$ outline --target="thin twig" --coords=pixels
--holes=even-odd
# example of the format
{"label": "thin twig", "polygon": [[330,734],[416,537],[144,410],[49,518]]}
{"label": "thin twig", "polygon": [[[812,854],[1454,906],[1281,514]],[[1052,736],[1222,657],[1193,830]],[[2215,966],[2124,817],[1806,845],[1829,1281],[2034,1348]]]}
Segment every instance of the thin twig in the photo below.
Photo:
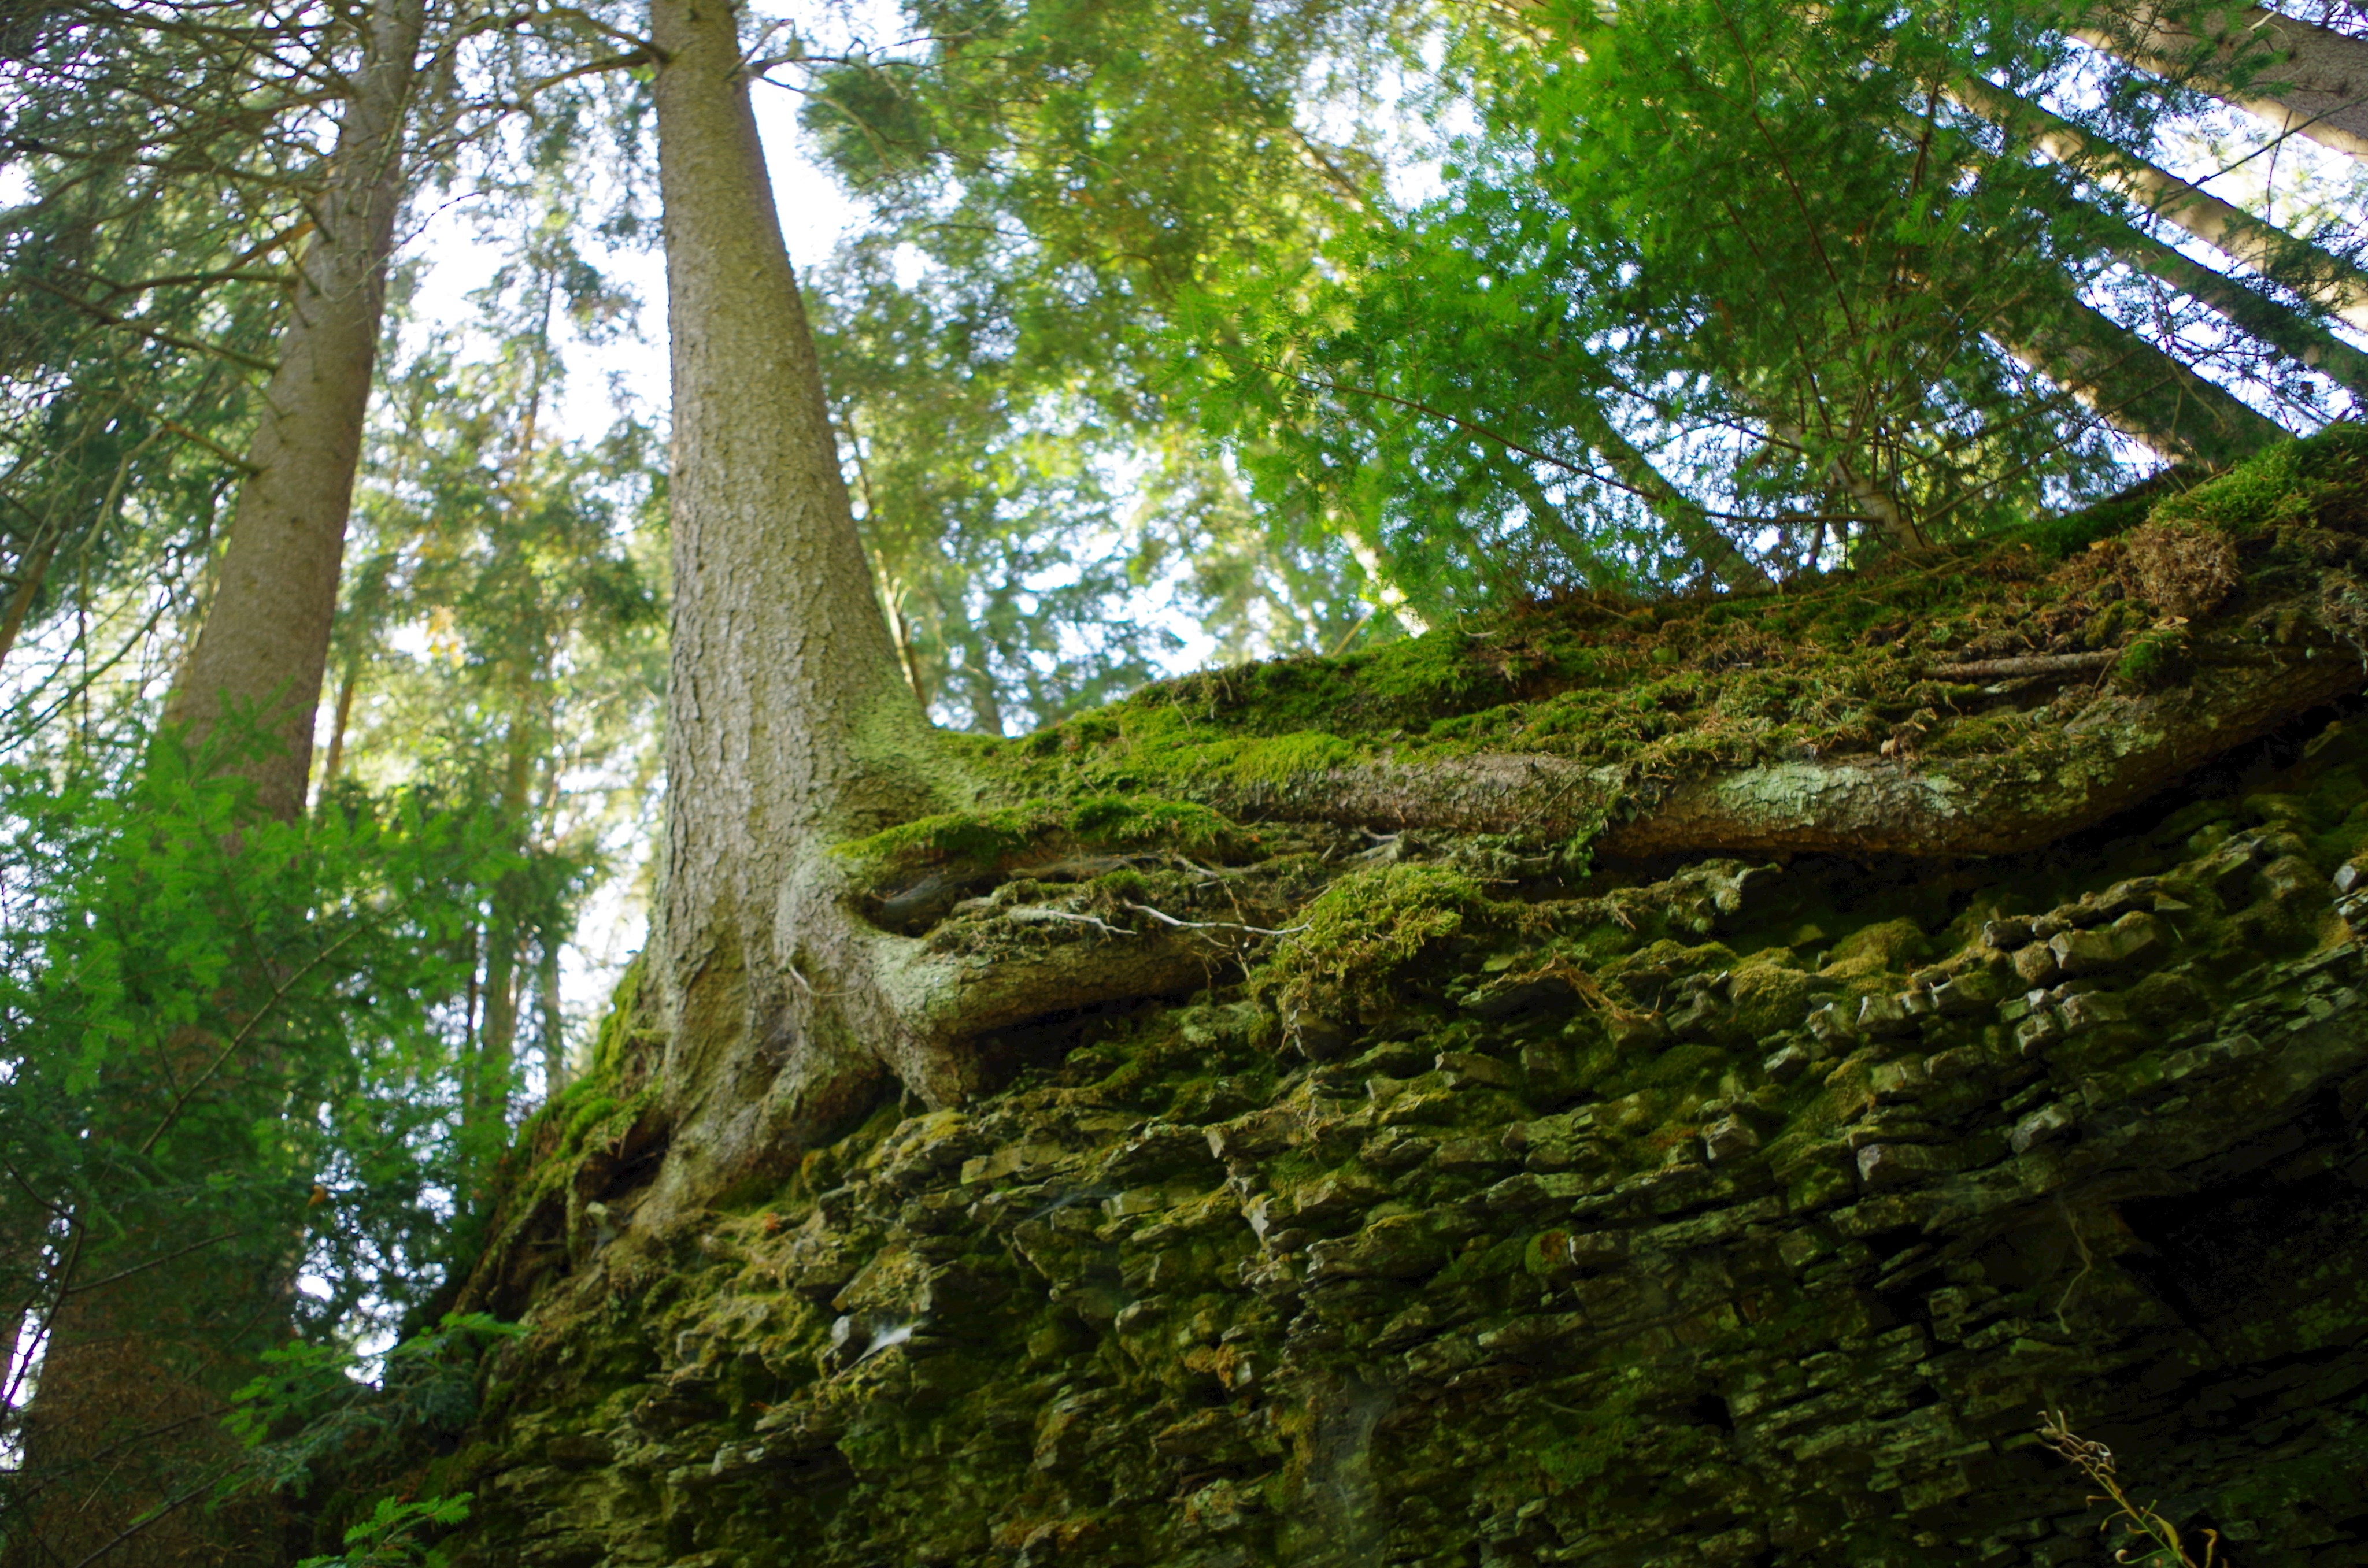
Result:
{"label": "thin twig", "polygon": [[205,1238],[85,1284],[70,1284],[59,1293],[61,1299],[77,1293],[90,1291],[163,1265],[189,1253],[255,1233],[255,1226]]}
{"label": "thin twig", "polygon": [[1042,921],[1057,921],[1089,926],[1109,935],[1132,937],[1140,934],[1128,929],[1112,926],[1096,916],[1068,913],[1034,905],[1022,905],[1008,911],[1008,918],[1025,923]]}
{"label": "thin twig", "polygon": [[230,1040],[209,1065],[180,1094],[137,1149],[144,1156],[176,1119],[192,1096],[211,1079],[300,981],[329,960],[346,945],[396,912],[393,907],[377,918],[364,921],[334,940],[278,985],[260,1008]]}
{"label": "thin twig", "polygon": [[1309,928],[1306,923],[1279,929],[1260,927],[1241,923],[1218,921],[1203,922],[1183,920],[1140,903],[1122,901],[1127,908],[1142,913],[1171,927],[1181,929],[1232,929],[1260,936],[1280,937],[1304,931]]}

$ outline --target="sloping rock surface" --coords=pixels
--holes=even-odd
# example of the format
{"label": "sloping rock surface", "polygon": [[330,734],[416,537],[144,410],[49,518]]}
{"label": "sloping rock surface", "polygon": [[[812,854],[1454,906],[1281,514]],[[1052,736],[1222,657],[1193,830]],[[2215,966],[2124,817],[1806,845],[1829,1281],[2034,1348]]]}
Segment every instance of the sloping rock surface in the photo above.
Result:
{"label": "sloping rock surface", "polygon": [[[786,1177],[654,1237],[630,1224],[637,1163],[657,1143],[630,1089],[651,1046],[624,1020],[554,1171],[536,1176],[556,1219],[479,1289],[529,1328],[493,1362],[484,1422],[419,1485],[477,1497],[454,1561],[543,1568],[938,1564],[2056,1564],[2112,1560],[2084,1482],[2033,1437],[2044,1408],[2112,1448],[2130,1489],[2248,1568],[2368,1562],[2368,1017],[2360,929],[2367,932],[2368,728],[2321,715],[2072,843],[1988,862],[1693,861],[1531,884],[1490,845],[1400,833],[1309,906],[1317,927],[1406,933],[1340,965],[1286,933],[1194,994],[1044,1020],[991,1040],[1006,1081],[963,1108],[910,1113],[892,1098]],[[1057,937],[1084,947],[1131,938],[1074,921]]]}

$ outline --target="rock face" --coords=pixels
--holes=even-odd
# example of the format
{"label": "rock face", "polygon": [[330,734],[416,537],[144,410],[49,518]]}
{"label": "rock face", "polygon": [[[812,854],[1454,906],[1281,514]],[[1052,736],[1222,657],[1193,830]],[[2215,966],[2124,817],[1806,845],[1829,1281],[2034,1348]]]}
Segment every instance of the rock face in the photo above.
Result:
{"label": "rock face", "polygon": [[[1316,901],[1372,897],[1403,949],[1344,979],[1291,937],[1195,995],[1042,1022],[997,1040],[1009,1080],[966,1108],[922,1113],[888,1102],[772,1189],[743,1193],[660,1237],[629,1224],[636,1181],[663,1135],[636,1119],[637,1043],[625,1027],[600,1090],[524,1184],[567,1221],[513,1238],[479,1278],[479,1300],[530,1326],[491,1364],[485,1420],[421,1485],[477,1497],[454,1561],[543,1568],[868,1568],[874,1564],[2045,1564],[2112,1561],[2084,1481],[2033,1436],[2044,1408],[2112,1448],[2130,1492],[2248,1568],[2368,1562],[2368,983],[2353,917],[2367,925],[2368,733],[2319,719],[2165,801],[2040,855],[1959,865],[1695,862],[1531,882],[1482,842],[1404,835]],[[1077,924],[1064,940],[1122,941]]]}

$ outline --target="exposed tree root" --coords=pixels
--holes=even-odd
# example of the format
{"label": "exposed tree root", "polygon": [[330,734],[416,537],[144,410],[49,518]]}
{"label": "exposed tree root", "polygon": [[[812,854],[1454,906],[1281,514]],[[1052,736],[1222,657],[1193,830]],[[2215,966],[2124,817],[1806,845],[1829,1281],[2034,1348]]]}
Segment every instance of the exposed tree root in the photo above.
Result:
{"label": "exposed tree root", "polygon": [[[817,849],[783,892],[774,929],[794,935],[775,959],[792,983],[770,1034],[746,1034],[708,1063],[668,1066],[674,1145],[648,1211],[653,1220],[697,1207],[750,1180],[779,1176],[779,1165],[868,1108],[891,1083],[934,1109],[960,1106],[996,1087],[980,1040],[1019,1024],[1081,1008],[1195,990],[1246,960],[1245,946],[1281,934],[1296,904],[1356,861],[1344,856],[1288,896],[1276,887],[1214,919],[1183,915],[1126,897],[1092,903],[1091,874],[1152,861],[1146,855],[1050,863],[1050,885],[1019,872],[933,873],[883,898],[847,859]],[[1962,857],[2020,853],[2055,842],[2143,801],[2195,767],[2363,686],[2363,665],[2351,649],[2325,644],[2196,669],[2190,683],[2146,694],[2112,690],[2021,714],[2009,745],[1975,756],[1797,759],[1666,781],[1550,756],[1497,754],[1367,762],[1305,774],[1284,783],[1202,791],[1210,802],[1244,819],[1583,839],[1615,856],[1815,853]],[[1002,883],[1025,892],[950,917],[946,892],[977,892]]]}
{"label": "exposed tree root", "polygon": [[1594,833],[1600,850],[1622,857],[1728,852],[1873,853],[1941,857],[2022,853],[2091,825],[2156,792],[2203,762],[2363,686],[2368,671],[2351,649],[2330,645],[2300,650],[2261,665],[2200,668],[2192,684],[2140,696],[2106,691],[2059,722],[2034,712],[2021,744],[2004,752],[1959,756],[1803,758],[1666,782],[1551,756],[1502,754],[1362,763],[1273,783],[1208,791],[1212,802],[1244,815],[1271,819],[1559,837]]}
{"label": "exposed tree root", "polygon": [[1021,903],[968,928],[1010,937],[970,951],[879,927],[878,908],[847,861],[824,852],[810,856],[782,897],[776,930],[794,934],[776,958],[791,983],[777,1030],[764,1040],[746,1037],[710,1063],[669,1071],[670,1084],[685,1087],[666,1107],[676,1129],[666,1169],[642,1210],[645,1231],[750,1181],[778,1177],[783,1162],[828,1137],[873,1102],[889,1080],[932,1109],[961,1105],[996,1087],[981,1038],[1049,1015],[1201,989],[1238,966],[1238,942],[1256,928],[1226,922],[1173,923],[1174,917],[1126,926],[1090,912]]}

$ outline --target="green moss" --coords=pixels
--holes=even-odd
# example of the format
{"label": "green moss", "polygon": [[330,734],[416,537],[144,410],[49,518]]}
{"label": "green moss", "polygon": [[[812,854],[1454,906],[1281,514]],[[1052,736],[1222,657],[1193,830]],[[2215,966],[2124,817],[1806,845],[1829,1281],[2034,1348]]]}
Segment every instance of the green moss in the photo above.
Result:
{"label": "green moss", "polygon": [[1864,926],[1842,938],[1831,950],[1824,974],[1843,981],[1866,980],[1883,973],[1906,971],[1930,955],[1930,945],[1920,926],[1911,919],[1900,918]]}
{"label": "green moss", "polygon": [[924,866],[955,865],[985,868],[1049,849],[1133,849],[1171,848],[1191,853],[1220,851],[1241,837],[1241,830],[1228,818],[1202,804],[1144,795],[1088,794],[1071,801],[1041,801],[923,817],[837,846],[837,852],[876,874]]}
{"label": "green moss", "polygon": [[2326,506],[2336,490],[2358,487],[2360,473],[2368,467],[2368,429],[2340,424],[2313,437],[2267,449],[2217,477],[2165,501],[2156,510],[2157,516],[2205,522],[2241,537],[2264,533],[2282,525],[2307,520]]}
{"label": "green moss", "polygon": [[570,1089],[588,1087],[591,1082],[615,1073],[632,1038],[643,1022],[642,993],[646,972],[646,957],[638,954],[626,966],[612,992],[609,1010],[603,1017],[597,1032],[586,1077]]}
{"label": "green moss", "polygon": [[[2008,759],[2047,767],[2060,748],[2062,726],[1999,709],[1981,685],[1936,677],[1932,666],[2038,651],[2119,650],[2122,687],[2155,687],[2182,674],[2186,644],[2123,593],[2113,552],[2083,548],[2157,515],[2217,519],[2212,525],[2312,534],[2310,540],[2250,553],[2230,619],[2273,594],[2298,607],[2293,635],[2310,637],[2353,611],[2317,606],[2325,574],[2310,564],[2338,531],[2361,528],[2368,441],[2341,428],[2271,452],[2203,484],[2181,472],[2019,534],[1955,545],[1756,597],[1643,603],[1597,596],[1511,608],[1341,659],[1291,657],[1167,681],[1020,742],[994,743],[990,810],[905,827],[860,847],[867,854],[985,861],[1060,827],[1061,801],[1147,791],[1226,802],[1322,789],[1325,772],[1383,757],[1411,767],[1485,751],[1546,755],[1602,768],[1601,811],[1616,814],[1629,792],[1770,761],[1896,755]],[[2368,635],[2368,594],[2354,617]]]}
{"label": "green moss", "polygon": [[1469,919],[1485,912],[1490,903],[1476,882],[1458,871],[1426,865],[1397,865],[1349,873],[1332,883],[1304,910],[1297,929],[1284,938],[1258,977],[1258,986],[1287,1017],[1335,998],[1356,1006],[1380,1001],[1395,977],[1430,945],[1462,934]]}
{"label": "green moss", "polygon": [[2189,642],[2186,627],[2166,625],[2146,630],[2131,641],[2111,672],[2115,679],[2140,689],[2163,687],[2183,677],[2191,667]]}
{"label": "green moss", "polygon": [[1317,731],[1304,731],[1272,739],[1224,742],[1203,749],[1201,766],[1222,770],[1246,781],[1277,783],[1345,766],[1359,759],[1360,749],[1331,734]]}

